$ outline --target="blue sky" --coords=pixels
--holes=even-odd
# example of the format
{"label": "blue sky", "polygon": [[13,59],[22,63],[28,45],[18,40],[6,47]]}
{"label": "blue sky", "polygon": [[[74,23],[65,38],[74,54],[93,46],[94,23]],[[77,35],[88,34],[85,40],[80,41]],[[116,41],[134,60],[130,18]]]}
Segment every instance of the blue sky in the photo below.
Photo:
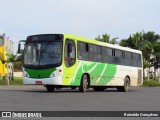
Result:
{"label": "blue sky", "polygon": [[0,34],[5,33],[8,38],[13,39],[15,52],[17,49],[17,45],[18,41],[24,39],[29,35],[45,33],[69,33],[90,38],[94,38],[102,34],[107,33],[111,35],[111,38],[115,37],[119,37],[119,39],[128,38],[129,35],[141,30],[148,31],[154,31],[158,34],[160,34],[160,12],[159,8],[160,4],[160,0],[0,0]]}

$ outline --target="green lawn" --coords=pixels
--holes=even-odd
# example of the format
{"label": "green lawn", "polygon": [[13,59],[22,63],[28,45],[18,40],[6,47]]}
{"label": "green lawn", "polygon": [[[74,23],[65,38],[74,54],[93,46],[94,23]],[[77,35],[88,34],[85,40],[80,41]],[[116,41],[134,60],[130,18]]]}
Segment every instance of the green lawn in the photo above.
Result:
{"label": "green lawn", "polygon": [[160,86],[160,84],[158,80],[148,80],[150,81],[144,80],[143,85],[145,87],[153,87]]}
{"label": "green lawn", "polygon": [[[14,81],[10,80],[9,83],[11,85],[23,85],[23,82],[21,77],[14,77]],[[0,85],[7,85],[7,80],[3,80],[2,76],[1,78],[0,76]]]}

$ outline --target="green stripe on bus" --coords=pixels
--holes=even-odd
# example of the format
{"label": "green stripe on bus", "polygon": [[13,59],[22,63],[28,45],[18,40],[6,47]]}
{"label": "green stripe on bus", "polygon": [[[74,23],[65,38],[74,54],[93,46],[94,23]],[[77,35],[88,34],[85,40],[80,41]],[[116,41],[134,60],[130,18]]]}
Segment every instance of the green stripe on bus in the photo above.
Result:
{"label": "green stripe on bus", "polygon": [[29,69],[25,68],[25,70],[29,75],[30,78],[50,78],[51,73],[55,71],[56,69],[57,68],[43,69],[40,70],[36,69]]}
{"label": "green stripe on bus", "polygon": [[79,66],[77,69],[78,69],[76,73],[75,74],[75,78],[72,80],[71,85],[80,85],[81,78],[83,74],[84,73],[88,73],[90,76],[90,84],[93,85],[105,85],[113,79],[116,73],[117,67],[118,66],[113,64],[97,63],[93,62],[91,63],[83,61]]}

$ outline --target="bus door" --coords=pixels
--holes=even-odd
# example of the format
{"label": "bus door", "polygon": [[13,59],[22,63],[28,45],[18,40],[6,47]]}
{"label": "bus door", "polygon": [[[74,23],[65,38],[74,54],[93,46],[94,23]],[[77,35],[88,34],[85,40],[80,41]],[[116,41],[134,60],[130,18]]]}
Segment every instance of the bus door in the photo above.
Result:
{"label": "bus door", "polygon": [[76,53],[76,45],[75,41],[70,39],[66,39],[64,50],[64,58],[63,73],[64,73],[63,80],[63,85],[72,85],[72,84],[74,81],[74,77],[76,73],[77,66]]}

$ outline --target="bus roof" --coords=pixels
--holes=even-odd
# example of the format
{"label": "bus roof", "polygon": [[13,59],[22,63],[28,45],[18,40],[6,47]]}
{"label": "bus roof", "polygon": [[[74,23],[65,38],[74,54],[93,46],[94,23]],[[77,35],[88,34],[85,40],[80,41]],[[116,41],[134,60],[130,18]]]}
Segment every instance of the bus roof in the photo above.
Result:
{"label": "bus roof", "polygon": [[123,47],[116,44],[112,44],[99,41],[87,38],[79,36],[76,36],[72,34],[63,34],[66,39],[67,37],[72,39],[84,42],[95,44],[108,47],[111,48],[122,50],[130,52],[138,53],[142,54],[143,53],[139,50],[133,49],[127,47]]}

